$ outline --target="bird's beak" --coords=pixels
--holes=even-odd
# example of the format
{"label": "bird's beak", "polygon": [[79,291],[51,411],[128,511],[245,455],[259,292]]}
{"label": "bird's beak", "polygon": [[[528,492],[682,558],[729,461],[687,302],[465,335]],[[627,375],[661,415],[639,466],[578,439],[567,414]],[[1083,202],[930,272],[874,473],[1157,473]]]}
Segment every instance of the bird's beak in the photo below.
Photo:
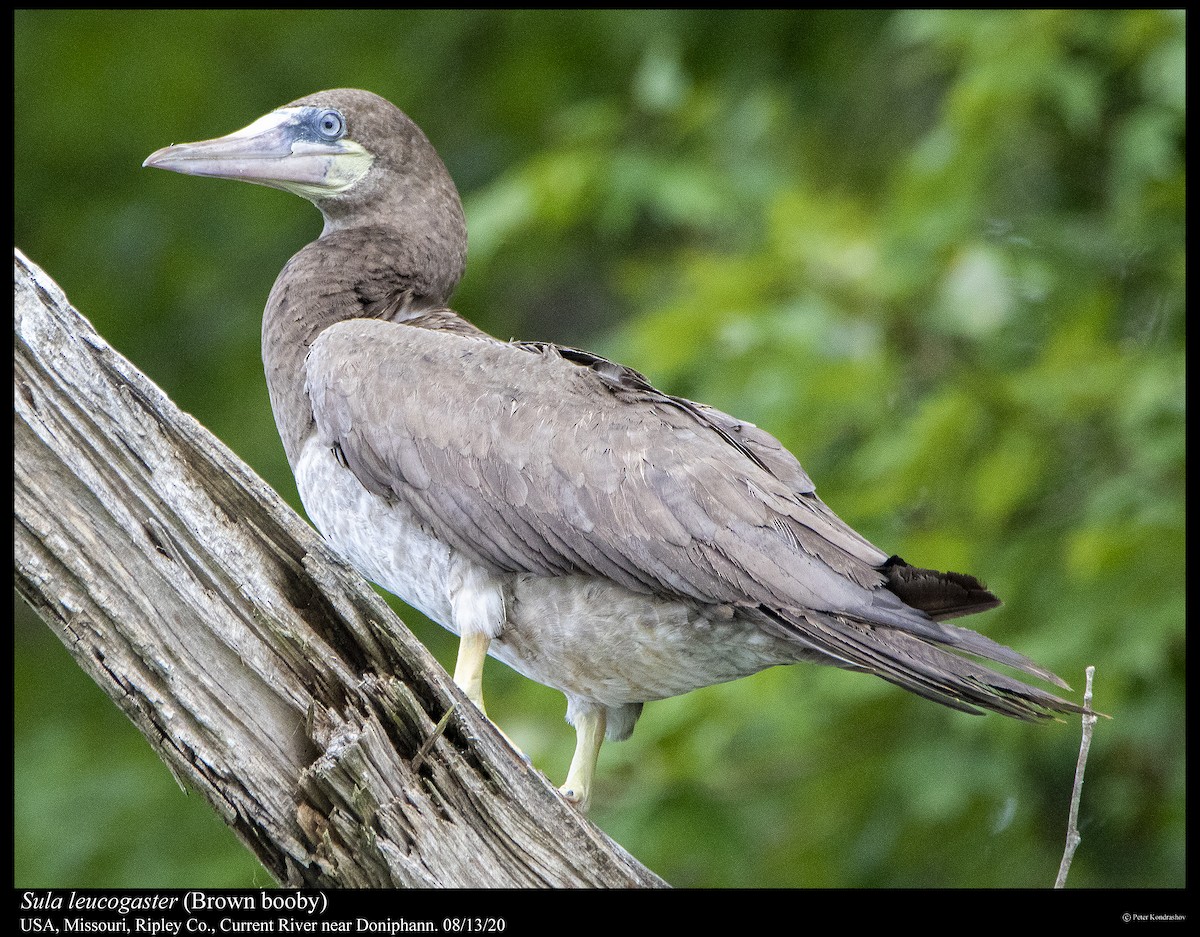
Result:
{"label": "bird's beak", "polygon": [[273,111],[239,131],[212,140],[174,145],[155,151],[142,165],[192,175],[236,179],[283,189],[310,199],[321,199],[345,190],[365,176],[373,161],[371,154],[358,144],[346,139],[328,142],[315,139],[308,128],[309,108],[289,107]]}

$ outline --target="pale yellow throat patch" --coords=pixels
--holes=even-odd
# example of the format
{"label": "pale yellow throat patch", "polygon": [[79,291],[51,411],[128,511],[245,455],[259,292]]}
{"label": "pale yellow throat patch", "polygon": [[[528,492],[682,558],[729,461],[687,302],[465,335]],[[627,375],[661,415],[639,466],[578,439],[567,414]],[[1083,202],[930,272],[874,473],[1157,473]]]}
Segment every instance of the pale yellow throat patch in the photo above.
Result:
{"label": "pale yellow throat patch", "polygon": [[359,144],[352,141],[341,141],[343,152],[331,156],[323,147],[302,143],[295,144],[292,149],[293,157],[304,157],[316,161],[323,166],[323,180],[317,184],[295,181],[286,181],[275,183],[278,187],[308,199],[319,199],[343,192],[355,185],[367,175],[374,161],[374,156]]}

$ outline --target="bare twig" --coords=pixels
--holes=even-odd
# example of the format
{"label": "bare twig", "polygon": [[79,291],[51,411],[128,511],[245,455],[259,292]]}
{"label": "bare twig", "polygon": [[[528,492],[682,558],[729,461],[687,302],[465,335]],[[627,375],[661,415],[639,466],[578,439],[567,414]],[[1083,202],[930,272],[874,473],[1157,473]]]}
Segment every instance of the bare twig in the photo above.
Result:
{"label": "bare twig", "polygon": [[1084,707],[1086,711],[1082,718],[1082,737],[1069,811],[1069,818],[1065,849],[1054,888],[1063,888],[1076,850],[1082,838],[1077,827],[1079,807],[1086,765],[1094,726],[1098,717],[1091,710],[1093,683],[1095,667],[1090,665],[1086,670],[1086,684],[1084,698]]}
{"label": "bare twig", "polygon": [[413,757],[410,764],[412,771],[417,771],[435,742],[445,730],[453,713],[457,707],[456,701],[443,715],[434,728]]}

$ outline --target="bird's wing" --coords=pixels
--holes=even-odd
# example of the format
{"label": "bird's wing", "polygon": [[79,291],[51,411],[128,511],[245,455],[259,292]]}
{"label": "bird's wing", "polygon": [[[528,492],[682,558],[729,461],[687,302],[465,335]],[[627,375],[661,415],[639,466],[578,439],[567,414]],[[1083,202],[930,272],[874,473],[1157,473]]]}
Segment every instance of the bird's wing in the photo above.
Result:
{"label": "bird's wing", "polygon": [[887,556],[846,526],[815,497],[810,479],[792,456],[767,433],[710,408],[658,393],[638,373],[585,353],[546,344],[516,344],[373,320],[354,320],[330,326],[312,345],[306,363],[306,383],[320,440],[333,448],[365,487],[383,497],[403,500],[442,539],[494,570],[551,575],[583,573],[606,577],[633,590],[739,607],[804,608],[847,614],[944,642],[947,630],[885,589]]}

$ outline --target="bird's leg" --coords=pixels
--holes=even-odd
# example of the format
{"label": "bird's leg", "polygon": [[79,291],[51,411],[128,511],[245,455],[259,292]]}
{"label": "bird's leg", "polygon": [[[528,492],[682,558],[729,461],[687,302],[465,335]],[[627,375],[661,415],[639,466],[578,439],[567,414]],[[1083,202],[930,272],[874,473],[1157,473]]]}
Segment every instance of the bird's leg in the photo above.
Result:
{"label": "bird's leg", "polygon": [[[469,699],[487,717],[483,699],[482,682],[483,669],[491,639],[485,634],[478,632],[467,632],[461,636],[453,679]],[[497,725],[497,729],[512,749],[528,761],[528,758],[506,733]]]}
{"label": "bird's leg", "polygon": [[486,715],[483,698],[482,683],[483,669],[491,639],[485,634],[478,632],[468,632],[461,636],[453,679],[471,701]]}
{"label": "bird's leg", "polygon": [[581,811],[586,812],[590,799],[591,785],[600,749],[604,739],[606,726],[606,708],[599,706],[585,711],[575,719],[577,744],[565,783],[560,790],[566,798],[577,805]]}

